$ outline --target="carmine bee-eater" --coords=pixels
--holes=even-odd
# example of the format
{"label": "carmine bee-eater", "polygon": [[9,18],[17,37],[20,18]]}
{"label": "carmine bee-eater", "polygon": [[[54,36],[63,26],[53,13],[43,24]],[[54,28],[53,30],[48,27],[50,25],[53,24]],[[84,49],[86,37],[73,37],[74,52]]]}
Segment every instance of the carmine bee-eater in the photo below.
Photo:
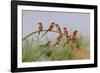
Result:
{"label": "carmine bee-eater", "polygon": [[72,33],[72,37],[73,39],[76,38],[78,31],[76,30]]}
{"label": "carmine bee-eater", "polygon": [[56,39],[56,41],[54,45],[54,48],[57,44],[58,46],[61,41],[62,37],[63,36],[58,36]]}
{"label": "carmine bee-eater", "polygon": [[64,43],[64,47],[66,44],[72,43],[71,44],[73,43],[75,38],[76,38],[78,31],[76,30],[69,36],[67,36],[67,42]]}
{"label": "carmine bee-eater", "polygon": [[60,34],[60,36],[62,36],[62,32],[60,26],[57,24],[55,24],[57,32],[61,33]]}
{"label": "carmine bee-eater", "polygon": [[66,27],[64,27],[63,30],[64,34],[66,37],[67,39],[68,37],[68,31]]}
{"label": "carmine bee-eater", "polygon": [[43,29],[43,26],[41,22],[39,22],[38,25],[38,30],[39,30],[37,38],[39,38],[40,33]]}
{"label": "carmine bee-eater", "polygon": [[52,30],[54,28],[54,24],[56,23],[52,22],[49,27],[47,31],[44,33],[42,37],[44,37],[47,33],[47,32]]}
{"label": "carmine bee-eater", "polygon": [[68,36],[68,43],[73,42],[73,41],[76,37],[78,32],[76,29],[69,38]]}

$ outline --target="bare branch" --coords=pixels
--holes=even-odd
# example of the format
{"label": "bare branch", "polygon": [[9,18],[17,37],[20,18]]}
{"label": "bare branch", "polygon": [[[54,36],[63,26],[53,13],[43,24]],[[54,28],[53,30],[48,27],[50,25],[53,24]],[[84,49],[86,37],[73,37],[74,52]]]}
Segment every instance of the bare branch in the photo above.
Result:
{"label": "bare branch", "polygon": [[[22,39],[23,42],[26,38],[27,38],[34,34],[38,33],[39,32],[43,32],[48,30],[43,30],[41,31],[36,31],[29,34]],[[61,33],[54,30],[49,30],[49,32],[53,32],[58,33],[63,35],[65,35]]]}

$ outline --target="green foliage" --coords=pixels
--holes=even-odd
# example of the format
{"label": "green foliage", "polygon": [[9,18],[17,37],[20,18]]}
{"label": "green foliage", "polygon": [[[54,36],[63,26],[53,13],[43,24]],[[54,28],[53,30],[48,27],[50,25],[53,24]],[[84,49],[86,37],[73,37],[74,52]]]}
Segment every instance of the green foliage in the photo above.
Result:
{"label": "green foliage", "polygon": [[[75,60],[76,59],[74,55],[76,54],[73,54],[74,46],[71,44],[67,44],[66,48],[65,46],[64,48],[63,45],[65,43],[60,44],[58,47],[54,47],[52,46],[49,48],[40,47],[40,45],[43,43],[40,41],[35,40],[32,38],[28,39],[25,39],[22,44],[23,44],[22,49],[22,61],[25,62],[40,61],[53,61],[68,60]],[[89,48],[90,44],[89,46],[90,42],[89,39],[82,35],[79,35],[75,40],[74,38],[74,43],[79,44],[79,45],[81,48],[82,49],[83,49],[88,52],[88,57],[89,55]],[[62,40],[65,41],[65,39]],[[84,57],[83,59],[85,59]]]}

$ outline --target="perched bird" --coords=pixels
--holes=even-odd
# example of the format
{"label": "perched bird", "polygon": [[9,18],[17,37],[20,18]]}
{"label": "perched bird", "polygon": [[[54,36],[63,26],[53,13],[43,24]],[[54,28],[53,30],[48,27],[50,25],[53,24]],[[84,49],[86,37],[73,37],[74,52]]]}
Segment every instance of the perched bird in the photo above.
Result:
{"label": "perched bird", "polygon": [[73,42],[74,42],[78,32],[76,29],[72,34],[72,35],[67,36],[67,42],[65,42],[63,48],[66,44],[70,44],[68,43],[73,44]]}
{"label": "perched bird", "polygon": [[66,27],[63,27],[63,32],[66,37],[67,39],[68,37],[68,31]]}
{"label": "perched bird", "polygon": [[77,35],[78,31],[76,29],[72,34],[71,36],[68,36],[67,43],[73,42]]}
{"label": "perched bird", "polygon": [[38,25],[38,30],[39,30],[37,38],[39,38],[40,33],[43,29],[43,26],[41,22],[39,22]]}
{"label": "perched bird", "polygon": [[39,46],[40,47],[49,48],[51,43],[51,41],[49,41],[43,45]]}
{"label": "perched bird", "polygon": [[60,26],[57,24],[55,24],[57,31],[58,32],[60,33],[60,36],[62,36],[62,32]]}
{"label": "perched bird", "polygon": [[78,31],[76,30],[72,33],[72,37],[73,39],[76,38]]}
{"label": "perched bird", "polygon": [[54,48],[57,44],[58,46],[62,38],[62,36],[58,36],[54,45]]}
{"label": "perched bird", "polygon": [[56,23],[52,22],[49,27],[47,31],[44,33],[42,37],[44,37],[47,33],[47,32],[52,30],[54,28],[54,24]]}

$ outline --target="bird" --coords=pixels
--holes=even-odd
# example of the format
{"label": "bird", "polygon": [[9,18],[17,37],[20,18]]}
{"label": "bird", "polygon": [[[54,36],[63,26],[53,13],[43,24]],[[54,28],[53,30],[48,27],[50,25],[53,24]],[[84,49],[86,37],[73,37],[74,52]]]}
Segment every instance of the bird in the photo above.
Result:
{"label": "bird", "polygon": [[63,27],[63,32],[66,37],[67,39],[68,37],[68,32],[67,27]]}
{"label": "bird", "polygon": [[57,44],[58,46],[62,38],[62,36],[58,36],[56,39],[56,43],[55,41],[54,48]]}
{"label": "bird", "polygon": [[76,30],[72,33],[72,37],[73,39],[76,38],[78,31]]}
{"label": "bird", "polygon": [[55,24],[57,32],[61,33],[60,34],[60,36],[62,36],[62,32],[60,27],[59,24]]}
{"label": "bird", "polygon": [[76,29],[72,34],[67,36],[67,42],[65,42],[63,47],[67,44],[73,44],[75,39],[77,36],[78,31]]}
{"label": "bird", "polygon": [[43,26],[41,22],[39,22],[38,25],[38,30],[39,30],[37,38],[38,39],[41,31],[43,30]]}
{"label": "bird", "polygon": [[43,34],[41,38],[42,38],[46,35],[48,31],[50,31],[54,28],[54,24],[56,23],[52,22],[49,26],[48,30]]}
{"label": "bird", "polygon": [[76,30],[71,34],[73,35],[68,36],[67,44],[68,43],[73,42],[76,37],[77,37],[78,31]]}
{"label": "bird", "polygon": [[51,41],[49,41],[43,45],[38,46],[40,47],[49,48],[51,43]]}

